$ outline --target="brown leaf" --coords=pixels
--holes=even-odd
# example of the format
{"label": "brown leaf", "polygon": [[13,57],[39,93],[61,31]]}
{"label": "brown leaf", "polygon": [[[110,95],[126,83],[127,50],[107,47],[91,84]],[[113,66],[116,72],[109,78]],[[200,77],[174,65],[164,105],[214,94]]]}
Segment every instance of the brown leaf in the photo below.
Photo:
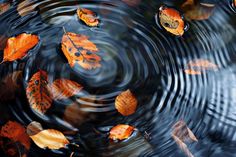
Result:
{"label": "brown leaf", "polygon": [[168,32],[174,34],[172,35],[181,36],[184,34],[185,28],[185,23],[179,11],[175,10],[175,9],[164,6],[161,6],[159,10],[159,20],[162,27]]}
{"label": "brown leaf", "polygon": [[16,71],[12,73],[3,78],[0,83],[0,102],[4,102],[6,101],[15,99],[15,97],[18,91],[20,91],[21,87],[20,82],[22,82],[22,71]]}
{"label": "brown leaf", "polygon": [[110,133],[109,138],[113,140],[123,140],[129,138],[133,132],[135,128],[131,126],[124,124],[119,124],[115,126],[110,130]]}
{"label": "brown leaf", "polygon": [[62,50],[68,61],[71,67],[74,67],[75,63],[78,63],[82,68],[91,70],[89,69],[97,68],[101,66],[100,64],[101,58],[94,52],[98,52],[98,50],[95,44],[89,40],[88,41],[88,37],[84,35],[75,34],[75,33],[68,32],[63,35],[62,42]]}
{"label": "brown leaf", "polygon": [[82,8],[78,8],[77,11],[77,15],[81,21],[82,20],[86,25],[93,27],[98,26],[99,22],[98,18],[94,12],[88,9]]}
{"label": "brown leaf", "polygon": [[198,60],[191,61],[187,64],[187,68],[184,70],[186,74],[197,75],[201,74],[203,71],[210,70],[217,70],[218,68],[219,67],[215,64],[205,59],[196,59]]}
{"label": "brown leaf", "polygon": [[12,37],[7,40],[7,44],[5,49],[4,50],[4,54],[3,61],[1,62],[9,61],[13,61],[19,59],[20,59],[26,55],[28,51],[36,45],[39,41],[39,40],[38,36],[24,33],[14,37]]}
{"label": "brown leaf", "polygon": [[27,134],[30,136],[32,136],[38,133],[43,130],[42,125],[38,122],[34,121],[30,123],[27,127]]}
{"label": "brown leaf", "polygon": [[0,3],[0,15],[7,11],[10,7],[10,3],[6,3],[8,2],[4,3]]}
{"label": "brown leaf", "polygon": [[59,149],[65,147],[66,144],[69,144],[69,142],[63,134],[59,131],[52,129],[48,129],[46,130],[40,131],[40,132],[30,137],[38,147],[43,148],[55,149]]}
{"label": "brown leaf", "polygon": [[115,100],[115,107],[118,111],[120,113],[124,116],[128,116],[134,113],[135,113],[137,106],[138,102],[136,98],[130,90],[127,90],[123,92],[118,95]]}
{"label": "brown leaf", "polygon": [[27,15],[35,10],[36,10],[36,5],[33,4],[35,3],[31,0],[23,0],[25,1],[21,1],[17,6],[17,9],[18,13],[20,16],[24,16]]}
{"label": "brown leaf", "polygon": [[83,87],[79,84],[76,82],[66,79],[58,79],[54,81],[51,85],[50,92],[52,93],[53,99],[57,100],[60,99],[65,99],[77,94],[81,91]]}
{"label": "brown leaf", "polygon": [[1,136],[7,138],[8,138],[15,142],[19,142],[28,150],[30,149],[30,145],[31,145],[29,136],[26,133],[26,131],[24,127],[20,124],[16,122],[12,121],[8,121],[3,127],[2,125],[1,132]]}
{"label": "brown leaf", "polygon": [[7,37],[3,35],[0,35],[0,50],[3,50],[5,48],[7,41]]}
{"label": "brown leaf", "polygon": [[43,114],[51,107],[52,99],[50,93],[48,89],[48,77],[46,72],[41,70],[34,74],[28,83],[28,85],[26,89],[26,94],[31,107],[33,109],[39,113]]}

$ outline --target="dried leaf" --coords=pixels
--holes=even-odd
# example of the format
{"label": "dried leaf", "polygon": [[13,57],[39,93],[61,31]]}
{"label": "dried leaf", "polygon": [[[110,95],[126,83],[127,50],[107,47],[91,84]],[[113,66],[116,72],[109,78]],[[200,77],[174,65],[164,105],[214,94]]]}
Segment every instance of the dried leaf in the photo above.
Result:
{"label": "dried leaf", "polygon": [[110,133],[109,138],[113,140],[123,140],[129,138],[133,132],[135,128],[131,126],[124,124],[119,124],[115,126],[110,130]]}
{"label": "dried leaf", "polygon": [[7,138],[8,138],[15,142],[19,142],[28,150],[30,149],[30,145],[31,145],[29,136],[26,133],[26,131],[24,127],[20,124],[16,122],[12,121],[8,121],[3,127],[2,125],[1,132],[1,136]]}
{"label": "dried leaf", "polygon": [[138,102],[136,98],[132,93],[130,90],[127,90],[123,92],[118,95],[115,100],[115,106],[119,113],[120,113],[125,116],[128,116],[134,113],[135,113],[137,106]]}
{"label": "dried leaf", "polygon": [[219,67],[215,64],[205,59],[196,59],[198,60],[191,61],[187,64],[187,68],[184,70],[186,74],[197,75],[201,74],[203,71],[210,70],[217,70],[218,68]]}
{"label": "dried leaf", "polygon": [[164,6],[161,6],[159,9],[159,20],[162,27],[168,32],[174,34],[172,35],[181,36],[184,34],[185,28],[185,23],[179,11],[175,10],[175,9]]}
{"label": "dried leaf", "polygon": [[27,134],[30,136],[32,136],[38,133],[43,130],[42,125],[38,122],[34,121],[30,123],[27,127]]}
{"label": "dried leaf", "polygon": [[93,27],[98,26],[99,22],[98,18],[94,12],[88,9],[82,8],[78,8],[77,11],[77,15],[81,21],[82,20],[86,25]]}
{"label": "dried leaf", "polygon": [[0,102],[4,102],[9,100],[13,100],[15,97],[17,93],[21,87],[20,82],[22,82],[22,71],[16,71],[12,73],[3,78],[0,83]]}
{"label": "dried leaf", "polygon": [[30,137],[38,147],[42,148],[57,149],[63,148],[66,144],[69,144],[69,142],[63,134],[59,131],[52,129],[47,129],[49,130],[44,130]]}
{"label": "dried leaf", "polygon": [[4,3],[0,3],[0,15],[7,11],[10,7],[10,3],[6,3],[8,2]]}
{"label": "dried leaf", "polygon": [[76,82],[66,79],[58,79],[54,81],[51,86],[50,91],[52,93],[53,99],[57,100],[60,99],[65,99],[70,97],[76,94],[77,94],[81,91],[83,87],[81,85]]}
{"label": "dried leaf", "polygon": [[97,68],[101,66],[100,64],[101,58],[94,52],[98,52],[98,50],[95,44],[89,40],[88,41],[88,37],[84,35],[75,34],[75,33],[68,32],[63,35],[62,42],[62,50],[68,61],[71,67],[74,67],[75,63],[78,63],[82,68],[91,70],[89,69]]}
{"label": "dried leaf", "polygon": [[50,93],[48,89],[48,77],[46,72],[41,70],[34,74],[30,80],[26,89],[26,94],[31,107],[33,109],[39,113],[44,113],[51,107],[52,99]]}
{"label": "dried leaf", "polygon": [[38,36],[24,33],[14,37],[12,37],[7,40],[7,44],[5,49],[4,50],[4,54],[3,61],[1,62],[9,61],[13,61],[19,59],[20,59],[26,55],[28,51],[36,45],[39,41],[39,40]]}

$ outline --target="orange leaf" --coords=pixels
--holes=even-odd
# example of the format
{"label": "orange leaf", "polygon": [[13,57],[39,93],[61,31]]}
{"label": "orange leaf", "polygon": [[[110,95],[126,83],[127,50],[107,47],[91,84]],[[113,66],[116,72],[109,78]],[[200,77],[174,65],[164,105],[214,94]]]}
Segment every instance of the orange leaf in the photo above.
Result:
{"label": "orange leaf", "polygon": [[130,137],[134,130],[134,127],[127,125],[123,124],[119,124],[115,126],[110,130],[110,133],[109,138],[113,140],[122,140],[126,139]]}
{"label": "orange leaf", "polygon": [[101,58],[97,55],[94,53],[98,51],[98,50],[95,44],[89,40],[88,41],[88,37],[84,35],[75,34],[75,33],[68,32],[63,35],[62,42],[62,50],[68,61],[71,67],[74,67],[75,63],[78,63],[82,68],[86,69],[90,69],[97,68],[101,66],[100,64]]}
{"label": "orange leaf", "polygon": [[5,49],[4,50],[4,54],[3,61],[1,62],[9,61],[13,61],[21,58],[25,56],[29,50],[35,46],[39,41],[39,40],[38,36],[24,33],[14,37],[12,37],[7,40],[7,44]]}
{"label": "orange leaf", "polygon": [[44,113],[51,107],[52,99],[49,92],[48,87],[48,77],[46,72],[41,70],[34,74],[30,80],[26,89],[26,94],[31,107],[36,111],[43,114]]}
{"label": "orange leaf", "polygon": [[30,123],[27,127],[27,134],[30,136],[34,135],[38,133],[43,130],[42,125],[38,122],[34,121]]}
{"label": "orange leaf", "polygon": [[94,12],[88,9],[82,8],[78,8],[77,11],[77,16],[78,16],[80,20],[82,20],[86,25],[91,26],[93,27],[98,26],[99,22],[98,18]]}
{"label": "orange leaf", "polygon": [[82,90],[83,87],[79,84],[76,82],[66,79],[59,79],[55,80],[52,84],[50,89],[53,97],[53,99],[57,100],[58,99],[65,99],[74,95],[78,93]]}
{"label": "orange leaf", "polygon": [[132,93],[130,90],[127,90],[123,92],[118,95],[115,100],[115,106],[119,113],[120,113],[125,116],[128,116],[134,113],[135,113],[137,106],[138,102],[136,98]]}
{"label": "orange leaf", "polygon": [[8,3],[0,3],[0,15],[7,11],[10,7],[10,4]]}
{"label": "orange leaf", "polygon": [[159,10],[159,20],[162,27],[168,32],[173,34],[177,36],[182,36],[184,34],[185,28],[185,23],[179,11],[175,10],[175,9],[164,6],[161,6]]}
{"label": "orange leaf", "polygon": [[30,137],[38,147],[42,148],[57,149],[63,148],[66,144],[69,144],[69,142],[63,134],[59,131],[52,129],[47,129],[49,130],[44,130]]}
{"label": "orange leaf", "polygon": [[30,148],[30,139],[28,135],[27,136],[25,128],[18,123],[17,122],[9,121],[1,128],[1,136],[7,138],[8,138],[15,142],[20,142],[28,151]]}

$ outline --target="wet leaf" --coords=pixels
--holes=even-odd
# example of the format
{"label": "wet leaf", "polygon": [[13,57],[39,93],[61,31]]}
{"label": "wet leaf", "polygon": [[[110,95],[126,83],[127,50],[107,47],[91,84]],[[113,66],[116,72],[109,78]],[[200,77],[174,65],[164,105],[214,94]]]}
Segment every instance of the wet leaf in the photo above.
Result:
{"label": "wet leaf", "polygon": [[184,71],[186,74],[197,75],[201,74],[203,71],[210,70],[217,70],[218,68],[219,67],[215,64],[205,59],[196,59],[198,60],[190,61],[187,65],[187,66]]}
{"label": "wet leaf", "polygon": [[0,50],[3,50],[5,48],[7,41],[7,37],[3,35],[0,35]]}
{"label": "wet leaf", "polygon": [[49,129],[41,131],[40,132],[30,137],[38,147],[42,148],[57,149],[63,148],[66,144],[69,144],[69,142],[63,134],[59,131],[52,129]]}
{"label": "wet leaf", "polygon": [[48,77],[46,72],[41,70],[34,74],[28,83],[28,85],[26,89],[26,94],[31,107],[33,109],[39,113],[43,114],[51,107],[52,99],[50,93],[48,89]]}
{"label": "wet leaf", "polygon": [[129,138],[133,132],[135,128],[129,125],[123,124],[119,124],[115,126],[110,130],[110,133],[109,138],[113,140],[123,140]]}
{"label": "wet leaf", "polygon": [[34,121],[30,123],[27,127],[27,134],[30,136],[32,136],[38,133],[43,130],[42,125],[38,122]]}
{"label": "wet leaf", "polygon": [[182,36],[184,34],[185,30],[185,23],[179,11],[175,10],[175,9],[164,6],[161,6],[159,9],[159,20],[162,27],[168,32],[174,35],[178,36]]}
{"label": "wet leaf", "polygon": [[28,150],[30,149],[30,145],[31,145],[29,136],[26,133],[26,131],[24,127],[20,124],[16,122],[12,121],[8,121],[3,127],[2,125],[1,132],[0,136],[1,135],[3,137],[8,138],[13,141],[15,142],[19,142],[20,143]]}
{"label": "wet leaf", "polygon": [[89,40],[87,36],[68,32],[63,35],[62,42],[62,50],[68,61],[71,67],[74,67],[75,63],[78,63],[82,68],[90,70],[91,69],[97,68],[101,66],[100,64],[101,58],[94,52],[98,52],[98,49],[94,43]]}
{"label": "wet leaf", "polygon": [[134,113],[135,113],[137,106],[138,102],[136,98],[130,90],[127,90],[123,92],[118,95],[115,100],[115,106],[119,113],[120,113],[124,116],[128,116]]}
{"label": "wet leaf", "polygon": [[39,40],[38,36],[24,33],[14,37],[12,37],[7,40],[7,44],[5,49],[4,50],[4,55],[2,63],[3,62],[9,61],[13,61],[19,59],[20,59],[26,55],[28,51],[36,45],[39,41]]}
{"label": "wet leaf", "polygon": [[10,7],[10,3],[5,2],[7,3],[1,3],[0,1],[0,15],[7,11]]}
{"label": "wet leaf", "polygon": [[83,87],[79,84],[77,82],[66,79],[58,79],[54,81],[51,86],[50,91],[52,93],[53,99],[57,100],[60,99],[65,99],[77,94],[81,91]]}
{"label": "wet leaf", "polygon": [[17,94],[17,92],[19,92],[21,88],[21,86],[20,82],[22,82],[22,71],[16,71],[14,72],[10,74],[9,74],[2,79],[0,83],[0,102],[3,102],[15,99],[15,98]]}
{"label": "wet leaf", "polygon": [[88,9],[82,8],[78,8],[77,11],[77,15],[81,21],[82,20],[86,25],[93,27],[98,26],[99,22],[98,18],[94,12]]}

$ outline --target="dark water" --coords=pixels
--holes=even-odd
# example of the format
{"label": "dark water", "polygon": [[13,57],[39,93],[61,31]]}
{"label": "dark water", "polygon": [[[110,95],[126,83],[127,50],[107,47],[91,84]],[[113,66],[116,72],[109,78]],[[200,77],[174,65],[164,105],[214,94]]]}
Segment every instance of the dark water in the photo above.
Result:
{"label": "dark water", "polygon": [[[0,78],[16,70],[23,70],[23,79],[21,92],[13,101],[1,103],[0,119],[1,125],[6,123],[9,119],[17,121],[26,126],[32,121],[41,122],[44,128],[53,128],[63,132],[74,131],[74,134],[66,134],[71,143],[79,144],[79,149],[72,146],[55,151],[41,149],[33,144],[28,155],[34,157],[51,156],[70,156],[71,152],[75,152],[74,156],[103,156],[107,157],[114,156],[126,157],[130,156],[181,157],[186,155],[179,148],[171,136],[171,128],[178,120],[184,120],[199,140],[187,146],[195,157],[231,157],[236,156],[236,20],[235,9],[228,0],[208,1],[216,4],[212,16],[206,20],[188,22],[189,28],[182,37],[174,37],[156,25],[155,14],[163,4],[177,8],[183,1],[159,0],[144,0],[135,6],[130,6],[118,0],[96,0],[32,0],[20,9],[34,8],[31,12],[21,18],[17,11],[17,5],[23,2],[13,1],[10,9],[0,16],[0,34],[9,37],[25,32],[39,35],[40,43],[30,51],[28,55],[21,60],[0,64]],[[67,78],[75,81],[83,85],[84,89],[81,94],[65,101],[55,101],[45,116],[39,115],[30,109],[25,93],[27,83],[34,73],[41,69],[48,72],[50,81],[60,78]],[[98,54],[102,57],[101,68],[94,70],[85,70],[77,66],[72,69],[61,51],[60,44],[63,33],[63,26],[67,31],[89,36],[91,41],[95,43],[99,49]],[[115,110],[114,103],[115,98],[122,90],[131,89],[138,98],[139,105],[135,114],[127,117],[122,116]],[[65,109],[72,101],[83,105],[83,110],[90,115],[78,126],[74,127],[63,121],[63,113]],[[138,130],[127,140],[117,143],[110,142],[108,138],[109,129],[113,126],[123,123],[135,126]],[[206,59],[219,66],[218,70],[205,72],[200,75],[189,75],[183,72],[188,61],[197,59]],[[75,12],[78,7],[91,9],[97,13],[101,21],[99,27],[91,28],[85,25],[78,20]]]}

